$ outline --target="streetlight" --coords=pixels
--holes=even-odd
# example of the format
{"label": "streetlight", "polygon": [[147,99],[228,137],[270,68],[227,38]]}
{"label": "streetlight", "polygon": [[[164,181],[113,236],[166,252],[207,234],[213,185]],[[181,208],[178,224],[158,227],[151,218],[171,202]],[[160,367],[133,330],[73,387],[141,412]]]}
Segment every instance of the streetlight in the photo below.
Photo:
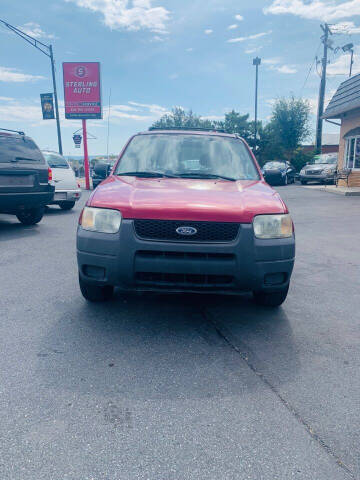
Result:
{"label": "streetlight", "polygon": [[54,59],[52,45],[47,45],[39,41],[16,27],[0,19],[0,22],[16,34],[50,58],[52,74],[53,85],[55,105],[56,119],[57,128],[58,144],[59,152],[62,156],[63,151],[62,149],[62,145],[58,104],[56,84],[55,71]]}
{"label": "streetlight", "polygon": [[254,138],[254,151],[256,154],[257,140],[257,120],[258,100],[258,70],[259,66],[261,63],[261,58],[257,57],[253,59],[253,64],[256,68],[256,72],[255,91],[255,117]]}

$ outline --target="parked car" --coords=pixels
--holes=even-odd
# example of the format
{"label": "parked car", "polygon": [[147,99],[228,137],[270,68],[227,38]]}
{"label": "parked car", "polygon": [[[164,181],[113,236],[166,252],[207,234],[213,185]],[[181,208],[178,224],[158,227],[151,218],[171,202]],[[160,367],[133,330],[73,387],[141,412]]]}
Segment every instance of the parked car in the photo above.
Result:
{"label": "parked car", "polygon": [[84,297],[90,301],[102,301],[110,298],[116,285],[125,291],[209,292],[235,294],[252,290],[256,302],[263,305],[278,306],[286,299],[294,262],[295,244],[293,224],[287,208],[279,195],[264,180],[259,167],[247,144],[237,136],[213,131],[185,130],[153,130],[132,136],[120,157],[111,175],[93,192],[80,216],[77,237],[77,253],[80,289]]}
{"label": "parked car", "polygon": [[96,163],[92,172],[92,178],[93,188],[95,189],[104,179],[108,177],[110,173],[113,166],[113,164],[103,163]]}
{"label": "parked car", "polygon": [[32,225],[38,223],[42,219],[46,205],[52,201],[54,194],[54,186],[50,184],[52,177],[52,172],[46,163],[44,158],[41,152],[33,140],[22,132],[18,132],[0,129],[0,213],[12,214],[16,216],[20,222],[26,225]]}
{"label": "parked car", "polygon": [[316,155],[311,162],[301,169],[300,174],[300,178],[301,184],[305,185],[310,181],[317,181],[321,183],[334,183],[337,169],[338,153],[330,153],[328,154],[324,154]]}
{"label": "parked car", "polygon": [[264,164],[262,171],[265,179],[268,184],[273,185],[286,185],[290,183],[294,183],[296,174],[296,170],[289,162],[285,161],[271,161]]}
{"label": "parked car", "polygon": [[55,152],[49,151],[42,151],[43,154],[48,165],[52,171],[52,179],[55,186],[55,192],[53,200],[48,204],[54,204],[59,205],[61,209],[66,210],[72,209],[81,196],[81,188],[75,177],[75,173],[65,158],[61,155]]}

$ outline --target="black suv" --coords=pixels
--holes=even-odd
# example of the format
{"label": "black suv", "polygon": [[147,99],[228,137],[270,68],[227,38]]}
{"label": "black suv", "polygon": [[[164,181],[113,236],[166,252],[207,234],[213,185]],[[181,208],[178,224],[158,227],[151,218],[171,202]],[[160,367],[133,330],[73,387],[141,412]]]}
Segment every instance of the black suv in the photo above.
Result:
{"label": "black suv", "polygon": [[42,219],[46,205],[52,202],[55,187],[50,184],[51,176],[51,171],[45,161],[44,157],[34,141],[23,133],[0,129],[0,213],[12,214],[16,215],[19,221],[27,225],[32,225],[37,223]]}

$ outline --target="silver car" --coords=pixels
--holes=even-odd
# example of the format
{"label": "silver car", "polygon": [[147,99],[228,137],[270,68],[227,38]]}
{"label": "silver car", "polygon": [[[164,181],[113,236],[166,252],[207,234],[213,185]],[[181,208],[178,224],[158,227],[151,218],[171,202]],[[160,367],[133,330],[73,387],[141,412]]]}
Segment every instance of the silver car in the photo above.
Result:
{"label": "silver car", "polygon": [[310,181],[317,181],[321,183],[334,183],[337,167],[338,153],[330,153],[328,154],[324,154],[316,155],[311,162],[302,168],[299,175],[301,184],[305,185]]}

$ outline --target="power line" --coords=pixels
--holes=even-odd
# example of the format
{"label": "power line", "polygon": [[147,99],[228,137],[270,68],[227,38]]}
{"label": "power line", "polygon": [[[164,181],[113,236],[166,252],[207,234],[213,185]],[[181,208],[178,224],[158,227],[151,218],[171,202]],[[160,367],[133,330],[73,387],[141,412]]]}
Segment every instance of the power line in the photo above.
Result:
{"label": "power line", "polygon": [[303,85],[301,89],[300,90],[300,97],[302,96],[303,92],[304,89],[306,85],[310,75],[313,67],[315,63],[317,60],[317,56],[321,43],[322,42],[320,42],[316,50],[316,52],[312,62],[309,69]]}

